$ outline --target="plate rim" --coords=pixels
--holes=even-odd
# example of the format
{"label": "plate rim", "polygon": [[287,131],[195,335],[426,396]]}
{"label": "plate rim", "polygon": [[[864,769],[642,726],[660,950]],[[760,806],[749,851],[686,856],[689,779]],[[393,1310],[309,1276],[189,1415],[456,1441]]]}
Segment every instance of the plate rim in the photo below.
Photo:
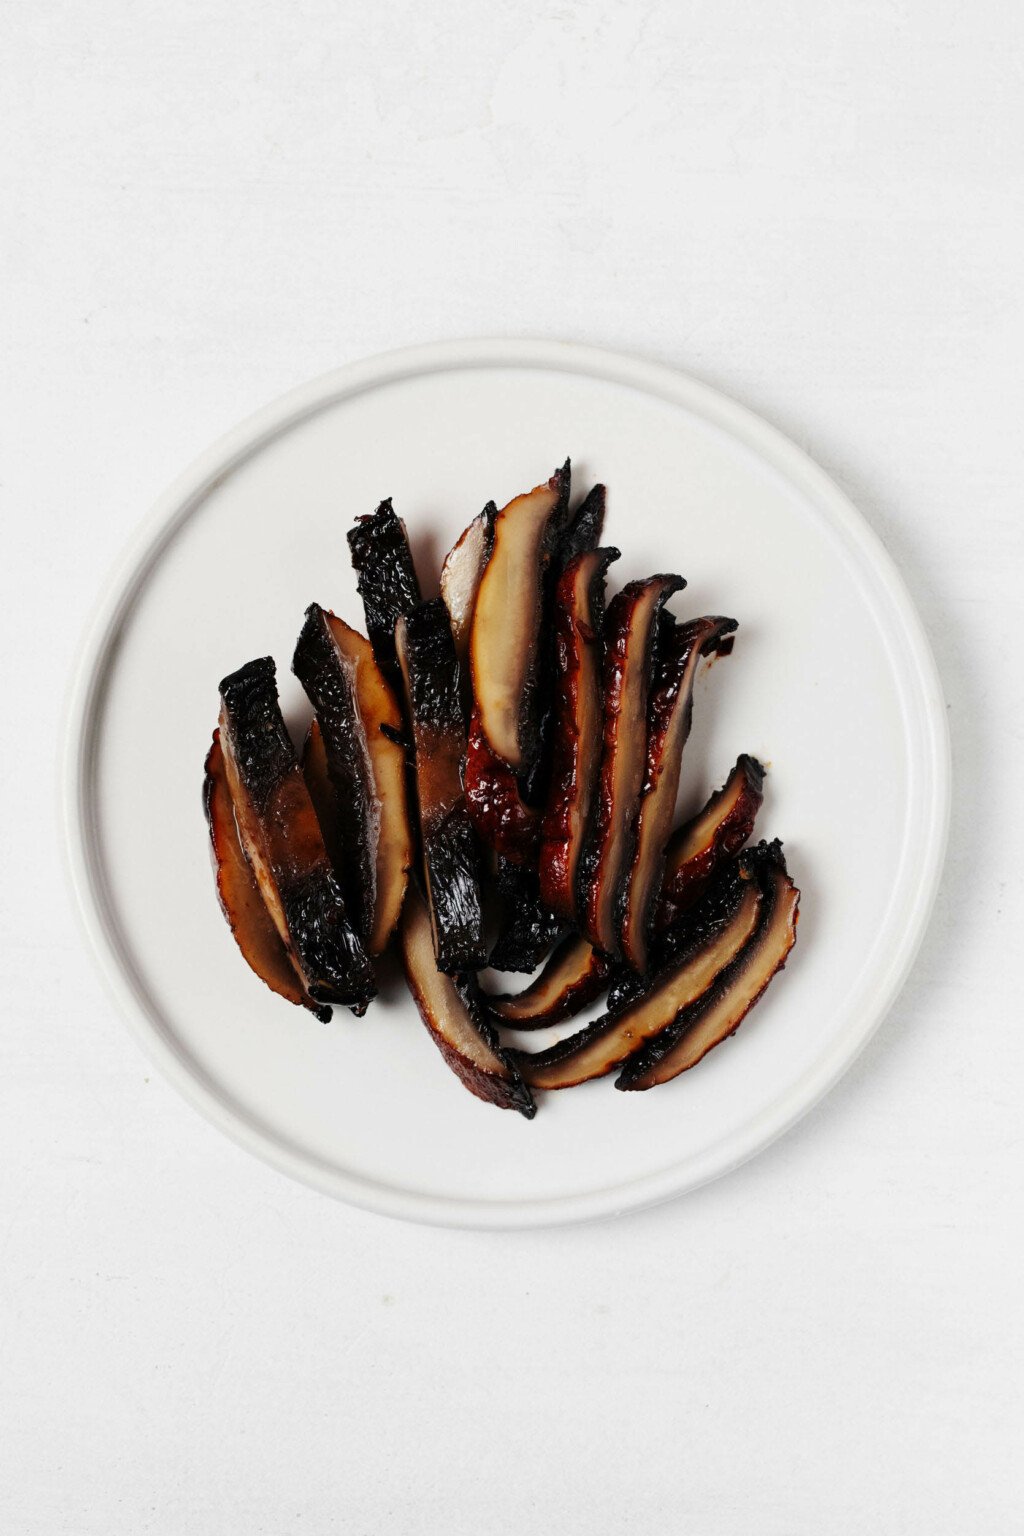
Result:
{"label": "plate rim", "polygon": [[[170,484],[140,523],[108,573],[88,619],[66,694],[58,770],[62,853],[74,911],[108,992],[143,1052],[187,1101],[238,1145],[298,1181],[366,1211],[425,1224],[464,1228],[523,1229],[579,1222],[648,1207],[700,1187],[740,1166],[791,1128],[832,1089],[878,1030],[899,995],[922,944],[941,881],[949,829],[952,773],[948,720],[941,679],[927,633],[900,570],[875,531],[831,477],[793,441],[755,412],[682,370],[635,355],[589,344],[540,338],[477,338],[426,343],[366,357],[333,369],[277,397],[217,439]],[[467,1199],[416,1192],[343,1171],[286,1143],[244,1116],[172,1046],[128,975],[105,907],[87,810],[88,779],[95,755],[97,709],[118,631],[135,595],[167,543],[222,476],[301,421],[348,396],[406,378],[467,367],[530,368],[577,374],[635,388],[697,414],[736,439],[795,484],[867,559],[903,629],[902,671],[922,708],[919,732],[931,797],[918,856],[918,881],[897,947],[851,1028],[800,1078],[725,1141],[649,1175],[585,1193],[518,1200]]]}

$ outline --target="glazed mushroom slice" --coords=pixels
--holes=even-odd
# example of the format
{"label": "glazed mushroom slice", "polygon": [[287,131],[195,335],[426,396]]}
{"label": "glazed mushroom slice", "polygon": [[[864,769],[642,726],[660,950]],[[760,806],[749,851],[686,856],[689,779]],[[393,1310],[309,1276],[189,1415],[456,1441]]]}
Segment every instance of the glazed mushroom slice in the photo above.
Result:
{"label": "glazed mushroom slice", "polygon": [[654,640],[663,606],[670,595],[686,586],[682,576],[663,574],[630,583],[608,604],[604,632],[602,751],[590,827],[579,870],[578,911],[581,929],[594,947],[615,958],[619,958],[619,898],[632,863],[637,808],[643,786],[646,757],[647,711]]}
{"label": "glazed mushroom slice", "polygon": [[662,885],[666,849],[675,809],[684,749],[692,724],[694,687],[701,659],[711,654],[738,628],[735,619],[708,616],[680,626],[664,612],[660,620],[654,674],[648,702],[646,767],[637,816],[633,860],[623,892],[621,948],[624,959],[640,974],[647,970],[648,941],[654,907]]}
{"label": "glazed mushroom slice", "polygon": [[673,834],[668,844],[660,898],[655,920],[656,927],[664,927],[699,898],[720,866],[742,848],[752,833],[757,814],[762,804],[765,770],[754,757],[744,754],[738,758],[723,787],[713,793],[701,811]]}
{"label": "glazed mushroom slice", "polygon": [[471,693],[469,654],[471,629],[480,582],[492,549],[497,508],[491,501],[464,531],[445,559],[440,576],[440,593],[448,609],[467,711]]}
{"label": "glazed mushroom slice", "polygon": [[363,1008],[376,993],[371,967],[346,910],[342,892],[328,856],[316,814],[280,710],[274,661],[269,657],[253,661],[222,680],[220,728],[226,771],[240,840],[272,920],[306,991],[318,1002],[333,1002]]}
{"label": "glazed mushroom slice", "polygon": [[239,840],[219,732],[215,730],[205,765],[203,801],[209,828],[218,897],[225,917],[242,956],[256,975],[274,992],[294,1004],[306,1007],[323,1022],[331,1020],[332,1009],[313,1000],[302,986],[263,899]]}
{"label": "glazed mushroom slice", "polygon": [[470,719],[465,774],[465,794],[471,821],[482,843],[513,863],[526,863],[535,861],[540,832],[540,812],[525,801],[516,775],[506,762],[492,751],[482,729],[479,709],[474,705]]}
{"label": "glazed mushroom slice", "polygon": [[594,549],[600,542],[606,510],[607,496],[605,485],[599,484],[594,486],[579,506],[559,545],[558,558],[562,569],[581,554]]}
{"label": "glazed mushroom slice", "polygon": [[553,954],[542,972],[527,988],[515,995],[494,996],[487,999],[490,1010],[502,1024],[521,1030],[547,1027],[569,1019],[597,1000],[607,986],[611,964],[578,935],[569,935]]}
{"label": "glazed mushroom slice", "polygon": [[[400,708],[367,639],[336,616],[314,604],[309,607],[292,666],[318,712],[307,742],[303,768],[335,868],[367,949],[373,956],[383,951],[397,923],[412,861],[413,847],[407,806],[405,753],[394,737],[403,728]],[[325,775],[331,793],[324,791]]]}
{"label": "glazed mushroom slice", "polygon": [[325,611],[316,603],[308,607],[291,665],[316,712],[329,782],[334,793],[334,815],[329,833],[323,834],[351,919],[362,942],[366,945],[373,916],[376,892],[376,869],[377,813],[366,732],[356,703],[354,679],[336,647]]}
{"label": "glazed mushroom slice", "polygon": [[758,881],[748,869],[736,868],[727,897],[709,893],[707,908],[688,927],[687,940],[678,955],[656,974],[642,994],[613,1015],[608,1013],[571,1037],[540,1053],[515,1053],[525,1081],[537,1089],[560,1089],[606,1075],[622,1065],[638,1048],[665,1029],[684,1010],[704,994],[727,965],[737,956],[755,930],[762,899]]}
{"label": "glazed mushroom slice", "polygon": [[567,922],[575,922],[577,914],[577,880],[603,742],[602,643],[604,612],[604,586],[608,567],[620,554],[611,547],[582,552],[571,559],[558,581],[554,595],[552,619],[554,642],[554,694],[551,772],[541,834],[539,868],[541,896],[547,905]]}
{"label": "glazed mushroom slice", "polygon": [[759,875],[763,896],[757,929],[742,951],[719,976],[707,993],[676,1015],[667,1028],[627,1062],[615,1085],[619,1090],[638,1091],[658,1085],[693,1067],[716,1045],[733,1033],[763,994],[774,976],[783,968],[796,940],[800,894],[787,873],[779,842],[759,846]]}
{"label": "glazed mushroom slice", "polygon": [[517,1110],[528,1119],[536,1114],[533,1099],[508,1053],[499,1046],[496,1033],[487,1020],[473,981],[464,977],[456,978],[440,972],[435,962],[431,922],[418,890],[411,890],[405,905],[400,931],[405,975],[423,1021],[449,1067],[472,1094],[501,1108]]}
{"label": "glazed mushroom slice", "polygon": [[376,657],[389,679],[396,680],[395,623],[420,603],[421,593],[404,523],[395,513],[389,497],[372,514],[359,517],[347,534],[352,563],[358,575],[357,589],[363,601],[369,639]]}
{"label": "glazed mushroom slice", "polygon": [[496,516],[492,549],[479,585],[472,624],[470,653],[474,699],[480,711],[481,726],[492,750],[518,774],[528,771],[538,752],[541,705],[539,693],[542,652],[542,623],[546,574],[567,523],[570,474],[568,462],[549,481],[506,505]]}
{"label": "glazed mushroom slice", "polygon": [[487,963],[482,928],[479,849],[468,813],[462,780],[467,740],[459,692],[458,668],[447,609],[439,597],[416,607],[396,624],[395,641],[413,733],[415,780],[427,897],[437,965],[446,974],[475,970]]}
{"label": "glazed mushroom slice", "polygon": [[565,924],[544,905],[540,898],[537,872],[531,865],[510,862],[499,855],[496,862],[496,883],[504,911],[503,923],[488,960],[489,966],[501,971],[527,973],[536,969],[544,960],[564,931]]}

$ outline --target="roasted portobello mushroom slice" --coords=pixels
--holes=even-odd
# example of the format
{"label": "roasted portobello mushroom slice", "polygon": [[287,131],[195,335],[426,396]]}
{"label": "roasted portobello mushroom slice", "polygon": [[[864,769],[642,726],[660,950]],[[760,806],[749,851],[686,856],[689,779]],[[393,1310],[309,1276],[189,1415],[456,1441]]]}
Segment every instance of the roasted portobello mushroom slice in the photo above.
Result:
{"label": "roasted portobello mushroom slice", "polygon": [[528,864],[514,863],[499,855],[496,859],[496,887],[501,901],[502,913],[501,926],[488,961],[489,966],[501,971],[527,973],[539,966],[564,931],[565,925],[541,900],[536,869]]}
{"label": "roasted portobello mushroom slice", "polygon": [[342,892],[325,847],[322,832],[279,706],[274,661],[268,657],[252,661],[221,681],[220,737],[239,837],[273,922],[304,987],[314,1000],[363,1008],[376,993],[372,969],[347,912]]}
{"label": "roasted portobello mushroom slice", "polygon": [[524,990],[514,995],[489,996],[487,1000],[490,1010],[502,1024],[521,1030],[547,1027],[569,1019],[597,1000],[608,984],[612,964],[596,952],[584,938],[573,934],[567,937],[552,955],[541,974]]}
{"label": "roasted portobello mushroom slice", "polygon": [[542,654],[542,623],[546,575],[567,524],[570,475],[568,462],[548,482],[513,500],[496,515],[492,548],[478,588],[472,625],[470,651],[474,700],[479,709],[482,729],[492,750],[517,773],[527,773],[539,750],[540,701],[539,689]]}
{"label": "roasted portobello mushroom slice", "polygon": [[559,544],[558,558],[562,570],[580,554],[594,549],[600,542],[606,510],[607,495],[605,486],[597,483],[580,504]]}
{"label": "roasted portobello mushroom slice", "polygon": [[373,515],[360,516],[347,534],[352,563],[358,575],[357,589],[363,601],[369,639],[376,657],[389,679],[397,684],[394,632],[397,620],[420,603],[421,593],[404,523],[395,513],[390,498],[380,503]]}
{"label": "roasted portobello mushroom slice", "polygon": [[694,687],[701,659],[715,651],[738,626],[734,619],[710,616],[679,625],[665,612],[660,619],[653,680],[648,702],[646,767],[637,816],[633,861],[623,892],[621,948],[624,959],[639,973],[646,972],[649,934],[655,905],[662,885],[666,847],[674,815],[684,748],[692,723]]}
{"label": "roasted portobello mushroom slice", "polygon": [[467,713],[471,695],[471,682],[469,652],[472,623],[480,582],[492,549],[497,508],[494,502],[489,502],[464,531],[446,557],[440,575],[440,594],[448,609]]}
{"label": "roasted portobello mushroom slice", "polygon": [[203,801],[210,834],[218,897],[225,917],[245,961],[257,976],[274,992],[294,1004],[306,1007],[325,1023],[333,1016],[329,1007],[313,1000],[303,987],[273,921],[239,841],[219,730],[215,730],[205,765]]}
{"label": "roasted portobello mushroom slice", "polygon": [[666,926],[701,895],[719,867],[742,848],[751,835],[763,798],[764,768],[754,757],[744,754],[738,758],[723,787],[713,793],[701,811],[672,834],[667,847],[661,894],[655,917],[656,928]]}
{"label": "roasted portobello mushroom slice", "polygon": [[467,743],[459,691],[459,674],[447,609],[440,597],[420,605],[397,621],[395,638],[413,736],[415,776],[426,890],[437,966],[448,974],[476,970],[487,962],[482,930],[479,849],[468,812],[462,780]]}
{"label": "roasted portobello mushroom slice", "polygon": [[[394,737],[403,729],[400,708],[367,639],[315,603],[308,610],[292,664],[317,713],[310,732],[303,767],[330,854],[363,943],[371,955],[382,953],[397,923],[411,865],[413,845],[407,806],[405,753]],[[324,796],[321,754],[332,796]]]}
{"label": "roasted portobello mushroom slice", "polygon": [[614,1086],[622,1090],[639,1091],[661,1084],[694,1066],[716,1045],[734,1032],[765,991],[775,974],[783,968],[796,940],[800,894],[786,870],[780,843],[776,842],[753,850],[763,897],[757,927],[749,941],[704,994],[674,1016],[664,1029],[628,1060]]}
{"label": "roasted portobello mushroom slice", "polygon": [[755,930],[762,901],[761,890],[753,868],[740,863],[689,919],[686,936],[677,953],[656,973],[640,995],[614,1013],[608,1013],[576,1034],[544,1051],[532,1054],[517,1051],[516,1058],[526,1082],[538,1089],[565,1088],[604,1075],[621,1066],[639,1047],[669,1026],[681,1012],[705,994],[719,974],[738,955]]}
{"label": "roasted portobello mushroom slice", "polygon": [[465,794],[471,820],[481,842],[512,863],[535,863],[539,840],[541,816],[537,808],[527,804],[516,775],[506,762],[493,752],[483,732],[478,707],[474,705],[470,719],[465,774]]}
{"label": "roasted portobello mushroom slice", "polygon": [[610,601],[605,618],[603,738],[591,823],[579,870],[578,907],[581,929],[594,947],[614,958],[619,958],[619,902],[632,862],[637,810],[644,781],[647,710],[654,640],[662,608],[668,597],[686,586],[681,575],[662,574],[630,583]]}
{"label": "roasted portobello mushroom slice", "polygon": [[554,594],[552,621],[554,640],[554,698],[551,724],[552,746],[551,773],[541,833],[539,868],[541,896],[547,905],[567,922],[575,922],[577,914],[577,875],[588,825],[603,739],[602,656],[603,647],[604,585],[609,565],[620,556],[618,549],[610,548],[588,550],[572,557],[559,579]]}
{"label": "roasted portobello mushroom slice", "polygon": [[536,1113],[533,1099],[508,1053],[499,1046],[496,1032],[485,1016],[472,978],[450,976],[438,970],[435,962],[431,922],[420,894],[414,887],[406,900],[400,931],[403,960],[408,984],[426,1027],[449,1067],[472,1094],[501,1108],[517,1110],[529,1120]]}

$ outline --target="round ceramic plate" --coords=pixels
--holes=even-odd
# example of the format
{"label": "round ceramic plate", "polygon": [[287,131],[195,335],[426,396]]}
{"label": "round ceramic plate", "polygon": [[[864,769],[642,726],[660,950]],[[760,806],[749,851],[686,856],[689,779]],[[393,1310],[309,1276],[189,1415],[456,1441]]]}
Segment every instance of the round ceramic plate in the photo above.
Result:
{"label": "round ceramic plate", "polygon": [[[95,618],[73,692],[64,774],[71,875],[93,949],[138,1039],[188,1100],[238,1141],[284,1171],[357,1205],[408,1219],[479,1226],[529,1226],[615,1213],[684,1192],[741,1163],[793,1123],[835,1082],[880,1023],[907,974],[925,927],[941,870],[950,789],[945,714],[933,659],[904,585],[881,544],[831,481],[775,429],[702,384],[660,366],[576,345],[499,341],[421,347],[350,366],[283,397],[211,449],[160,501],[116,573]],[[475,1100],[447,1069],[397,976],[362,1021],[339,1009],[328,1027],[270,994],[243,964],[217,906],[200,795],[203,760],[218,711],[218,679],[257,654],[277,657],[285,713],[298,734],[309,712],[288,666],[305,607],[315,600],[363,626],[344,533],[388,494],[408,526],[425,591],[431,591],[445,550],[489,498],[501,503],[545,477],[570,454],[577,494],[599,479],[610,487],[606,540],[622,547],[616,582],[670,568],[690,582],[673,606],[679,616],[726,612],[741,621],[734,653],[700,678],[680,806],[693,811],[745,751],[770,767],[759,834],[781,837],[803,897],[799,941],[788,966],[736,1035],[680,1079],[647,1094],[618,1094],[608,1079],[544,1098],[533,1123]]]}

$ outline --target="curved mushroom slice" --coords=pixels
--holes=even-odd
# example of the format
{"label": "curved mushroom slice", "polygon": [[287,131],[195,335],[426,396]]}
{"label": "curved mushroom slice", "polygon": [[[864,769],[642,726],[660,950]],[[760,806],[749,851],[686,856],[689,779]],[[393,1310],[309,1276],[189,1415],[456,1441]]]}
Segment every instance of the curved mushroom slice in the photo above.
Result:
{"label": "curved mushroom slice", "polygon": [[415,778],[427,895],[437,966],[446,973],[476,970],[487,962],[482,930],[479,850],[469,816],[461,779],[467,741],[459,694],[458,669],[447,610],[441,597],[420,605],[396,624],[395,639],[412,727],[415,755]]}
{"label": "curved mushroom slice", "polygon": [[538,1054],[515,1053],[525,1081],[534,1088],[553,1089],[569,1087],[606,1074],[621,1066],[639,1047],[665,1029],[684,1010],[704,994],[724,968],[736,957],[755,929],[762,900],[757,880],[748,874],[737,872],[735,897],[728,918],[695,923],[690,932],[691,941],[679,956],[660,972],[641,995],[616,1014],[607,1014],[571,1037]]}
{"label": "curved mushroom slice", "polygon": [[712,794],[703,809],[674,833],[668,843],[660,898],[655,917],[655,927],[664,927],[701,895],[720,866],[742,848],[750,836],[763,799],[764,768],[754,757],[744,754],[738,758],[723,787]]}
{"label": "curved mushroom slice", "polygon": [[599,544],[603,528],[607,499],[606,486],[597,483],[591,490],[579,506],[561,540],[558,551],[559,563],[563,569],[579,555],[594,549]]}
{"label": "curved mushroom slice", "polygon": [[425,1025],[448,1065],[472,1094],[501,1108],[517,1110],[528,1119],[535,1115],[535,1103],[510,1057],[498,1044],[496,1032],[486,1019],[472,982],[462,978],[453,978],[439,971],[435,962],[430,920],[418,892],[413,890],[406,901],[400,932],[404,966],[408,984]]}
{"label": "curved mushroom slice", "polygon": [[494,754],[482,730],[479,709],[474,705],[470,719],[465,774],[465,794],[471,820],[482,842],[513,863],[532,862],[536,854],[540,830],[540,812],[524,800],[516,775],[506,762]]}
{"label": "curved mushroom slice", "polygon": [[480,582],[492,549],[497,508],[494,502],[489,502],[464,531],[445,559],[439,580],[440,594],[449,612],[453,639],[460,668],[460,676],[467,715],[471,701],[471,684],[469,655],[471,628]]}
{"label": "curved mushroom slice", "polygon": [[[303,769],[335,868],[345,887],[346,872],[352,870],[357,883],[354,910],[360,920],[360,934],[371,954],[381,954],[397,924],[414,852],[407,805],[405,752],[395,739],[403,727],[400,708],[367,639],[334,615],[314,604],[309,608],[293,666],[318,712],[304,754]],[[323,780],[326,774],[332,794],[324,795]]]}
{"label": "curved mushroom slice", "polygon": [[358,575],[357,589],[363,601],[369,638],[376,658],[390,678],[397,678],[394,633],[397,620],[421,602],[421,592],[404,524],[396,515],[389,497],[370,515],[360,516],[347,534],[352,563]]}
{"label": "curved mushroom slice", "polygon": [[240,840],[272,920],[304,987],[317,1002],[334,1002],[364,1008],[376,991],[370,963],[347,914],[343,896],[328,856],[316,814],[280,710],[274,661],[269,657],[253,661],[221,681],[220,729],[225,765]]}
{"label": "curved mushroom slice", "polygon": [[308,607],[291,664],[315,710],[326,763],[327,776],[334,795],[333,816],[324,837],[352,922],[364,946],[367,942],[376,900],[376,846],[379,829],[379,808],[375,797],[366,728],[357,707],[353,672],[337,649],[325,611],[316,603]]}
{"label": "curved mushroom slice", "polygon": [[716,1045],[734,1032],[762,995],[776,973],[783,968],[796,940],[800,894],[787,873],[778,842],[767,847],[760,845],[763,899],[760,918],[754,935],[705,995],[678,1014],[665,1030],[628,1061],[614,1086],[623,1090],[643,1090],[665,1082],[694,1066]]}
{"label": "curved mushroom slice", "polygon": [[504,1024],[522,1030],[546,1027],[571,1018],[597,999],[607,985],[611,967],[609,962],[595,951],[586,940],[571,934],[558,948],[535,981],[518,994],[489,997],[487,1001],[491,1012]]}
{"label": "curved mushroom slice", "polygon": [[609,604],[605,620],[604,699],[602,752],[590,828],[579,871],[578,910],[582,930],[596,948],[614,957],[619,957],[618,901],[631,864],[637,808],[644,778],[647,708],[653,643],[659,615],[668,596],[686,586],[682,576],[663,574],[628,584]]}
{"label": "curved mushroom slice", "polygon": [[693,692],[701,658],[713,653],[738,626],[735,620],[722,617],[707,617],[677,626],[668,614],[661,616],[654,675],[648,702],[646,768],[637,817],[633,861],[623,893],[621,944],[623,958],[640,974],[647,969],[648,939],[654,905],[662,886],[666,847],[674,814],[684,748],[692,724]]}
{"label": "curved mushroom slice", "polygon": [[567,521],[570,474],[568,461],[548,482],[506,504],[495,519],[493,546],[478,589],[472,625],[470,651],[474,699],[480,711],[482,729],[493,751],[517,772],[527,772],[539,748],[539,708],[538,698],[544,578]]}
{"label": "curved mushroom slice", "polygon": [[502,925],[487,963],[494,969],[511,972],[532,972],[544,959],[564,930],[564,923],[543,904],[540,897],[536,870],[528,864],[514,863],[499,856],[497,860],[496,881],[504,912]]}
{"label": "curved mushroom slice", "polygon": [[620,554],[612,547],[586,551],[570,560],[556,586],[553,608],[555,695],[552,725],[553,752],[550,783],[542,827],[539,866],[541,896],[545,903],[568,922],[576,921],[577,880],[603,742],[602,647],[605,578],[609,566]]}
{"label": "curved mushroom slice", "polygon": [[304,990],[266,906],[239,840],[218,729],[214,731],[212,744],[206,759],[203,801],[209,827],[219,903],[238,947],[251,970],[274,992],[294,1004],[306,1007],[325,1023],[332,1018],[331,1008],[314,1001]]}

